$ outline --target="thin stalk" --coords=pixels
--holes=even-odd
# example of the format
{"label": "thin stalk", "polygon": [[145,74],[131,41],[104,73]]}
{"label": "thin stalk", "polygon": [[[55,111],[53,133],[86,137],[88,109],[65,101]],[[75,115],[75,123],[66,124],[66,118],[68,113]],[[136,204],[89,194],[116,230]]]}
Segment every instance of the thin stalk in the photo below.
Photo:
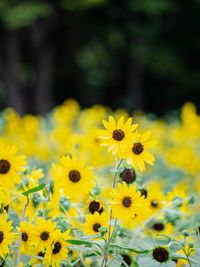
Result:
{"label": "thin stalk", "polygon": [[107,252],[106,254],[107,248],[107,244],[106,244],[103,258],[101,265],[101,267],[105,266],[104,265],[105,260],[106,258],[106,256]]}
{"label": "thin stalk", "polygon": [[184,247],[183,250],[187,259],[189,266],[192,267],[192,265],[187,253]]}
{"label": "thin stalk", "polygon": [[[105,267],[107,266],[108,256],[108,252],[111,239],[111,224],[110,224],[112,220],[112,208],[110,211],[110,220],[109,220],[110,222],[108,228],[108,236],[107,241],[105,246],[105,250],[103,260],[101,264],[101,267]],[[113,180],[113,184],[112,188],[115,188],[117,175],[117,171],[119,168],[123,160],[123,159],[120,160],[118,164],[117,163],[117,158],[115,154],[114,161],[114,168],[115,172]],[[115,226],[116,224],[116,219],[115,221]]]}

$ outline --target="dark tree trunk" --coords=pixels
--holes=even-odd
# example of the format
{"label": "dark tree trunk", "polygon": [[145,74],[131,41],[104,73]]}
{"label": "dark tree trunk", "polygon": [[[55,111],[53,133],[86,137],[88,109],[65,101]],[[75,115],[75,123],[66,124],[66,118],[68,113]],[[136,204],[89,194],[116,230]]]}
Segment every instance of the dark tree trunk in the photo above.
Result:
{"label": "dark tree trunk", "polygon": [[52,99],[53,81],[54,83],[53,75],[54,49],[52,37],[54,28],[52,24],[53,20],[49,22],[51,23],[39,22],[32,26],[31,37],[31,42],[33,54],[36,57],[33,60],[35,64],[35,80],[33,80],[34,95],[35,109],[35,113],[40,114],[48,111],[52,105],[53,100]]}
{"label": "dark tree trunk", "polygon": [[50,109],[53,103],[52,102],[52,98],[53,70],[53,57],[54,55],[53,48],[47,48],[49,49],[42,50],[40,55],[38,59],[38,70],[37,68],[38,73],[36,85],[35,90],[36,113],[39,114],[46,112]]}
{"label": "dark tree trunk", "polygon": [[141,63],[135,56],[131,56],[128,61],[127,80],[127,91],[128,99],[132,100],[128,103],[128,110],[132,111],[132,110],[136,109],[140,109],[144,107],[143,104],[143,93],[142,82]]}
{"label": "dark tree trunk", "polygon": [[[53,75],[54,47],[53,37],[52,39],[54,29],[53,25],[53,21],[38,21],[29,28],[19,31],[6,31],[3,49],[1,50],[0,69],[0,78],[4,86],[5,94],[6,106],[12,106],[19,114],[32,113],[40,114],[48,111],[52,105],[52,89],[54,80]],[[22,71],[24,67],[25,73],[22,80]]]}
{"label": "dark tree trunk", "polygon": [[128,110],[132,112],[135,109],[140,109],[144,107],[143,98],[142,75],[142,62],[135,53],[135,49],[133,48],[138,45],[139,41],[138,37],[134,34],[133,28],[136,23],[137,18],[135,13],[129,9],[127,1],[124,1],[123,6],[124,10],[123,29],[125,40],[126,41],[125,58],[124,65],[126,70],[124,71],[126,79],[126,93],[128,101],[127,106]]}
{"label": "dark tree trunk", "polygon": [[23,99],[23,95],[22,86],[20,79],[21,64],[21,58],[20,49],[19,36],[17,31],[9,31],[6,33],[5,44],[5,62],[3,65],[4,69],[3,74],[3,80],[5,89],[6,101],[6,106],[12,106],[15,110],[21,114],[25,114],[25,107]]}

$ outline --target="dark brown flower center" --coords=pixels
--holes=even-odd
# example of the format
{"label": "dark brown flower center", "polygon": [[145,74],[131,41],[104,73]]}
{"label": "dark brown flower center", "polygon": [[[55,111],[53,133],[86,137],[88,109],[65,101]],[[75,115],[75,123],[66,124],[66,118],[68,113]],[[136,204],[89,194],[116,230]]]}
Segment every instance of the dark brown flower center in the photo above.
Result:
{"label": "dark brown flower center", "polygon": [[[130,256],[127,254],[123,254],[121,255],[123,259],[123,262],[125,262],[126,266],[129,265],[127,266],[131,266],[132,261]],[[122,263],[122,266],[125,266],[124,263]]]}
{"label": "dark brown flower center", "polygon": [[158,230],[156,231],[161,231],[165,229],[165,227],[163,223],[156,223],[153,225],[153,229]]}
{"label": "dark brown flower center", "polygon": [[7,160],[3,159],[1,159],[0,162],[0,174],[6,174],[10,169],[10,164]]}
{"label": "dark brown flower center", "polygon": [[143,143],[137,142],[139,143],[134,143],[132,148],[132,152],[137,155],[141,154],[143,152],[144,148],[142,144]]}
{"label": "dark brown flower center", "polygon": [[49,232],[45,231],[41,233],[40,238],[44,241],[48,240],[49,238]]}
{"label": "dark brown flower center", "polygon": [[72,170],[69,172],[69,176],[68,174],[70,181],[71,181],[75,183],[79,181],[81,178],[80,172],[76,170]]}
{"label": "dark brown flower center", "polygon": [[121,141],[124,137],[125,135],[123,131],[121,130],[114,130],[113,133],[113,138],[117,141]]}
{"label": "dark brown flower center", "polygon": [[158,202],[154,200],[152,201],[151,202],[151,206],[156,208],[157,206],[158,208]]}
{"label": "dark brown flower center", "polygon": [[44,254],[41,250],[38,254],[39,257],[44,257],[45,253]]}
{"label": "dark brown flower center", "polygon": [[93,226],[93,230],[96,232],[99,232],[99,230],[101,226],[101,224],[97,223],[96,222]]}
{"label": "dark brown flower center", "polygon": [[122,181],[127,182],[125,183],[129,184],[135,181],[136,177],[136,173],[135,173],[134,169],[125,168],[120,174],[120,179],[121,177]]}
{"label": "dark brown flower center", "polygon": [[103,209],[104,208],[100,207],[100,202],[93,200],[95,201],[90,202],[89,207],[89,212],[90,210],[91,214],[94,214],[94,212],[98,212],[100,215],[103,211]]}
{"label": "dark brown flower center", "polygon": [[147,190],[145,189],[141,189],[140,192],[142,197],[143,195],[145,199],[147,198],[148,194]]}
{"label": "dark brown flower center", "polygon": [[23,232],[21,236],[22,240],[26,242],[28,239],[28,234],[24,232]]}
{"label": "dark brown flower center", "polygon": [[59,253],[62,247],[61,243],[60,242],[57,242],[54,244],[54,248],[52,252],[54,253],[52,254],[56,254]]}
{"label": "dark brown flower center", "polygon": [[167,251],[168,250],[162,247],[157,247],[154,249],[152,254],[154,259],[159,262],[166,262],[169,258],[169,252]]}
{"label": "dark brown flower center", "polygon": [[124,197],[122,201],[123,206],[128,208],[129,207],[131,206],[132,202],[132,201],[131,197],[127,196],[128,197]]}
{"label": "dark brown flower center", "polygon": [[4,234],[1,230],[0,233],[0,242],[1,244],[4,238]]}
{"label": "dark brown flower center", "polygon": [[9,205],[5,205],[7,206],[4,206],[4,209],[7,213],[9,209]]}

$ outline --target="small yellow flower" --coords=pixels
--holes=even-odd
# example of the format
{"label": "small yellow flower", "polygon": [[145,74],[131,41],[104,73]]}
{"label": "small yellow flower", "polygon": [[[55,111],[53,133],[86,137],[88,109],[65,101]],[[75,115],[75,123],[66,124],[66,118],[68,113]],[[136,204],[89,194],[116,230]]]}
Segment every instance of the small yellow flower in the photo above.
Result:
{"label": "small yellow flower", "polygon": [[121,157],[126,148],[127,144],[131,140],[133,136],[133,132],[135,131],[138,126],[137,124],[132,124],[132,118],[129,118],[125,123],[124,121],[124,117],[121,117],[117,122],[111,115],[108,122],[104,120],[102,121],[106,129],[105,130],[101,130],[99,134],[99,138],[102,140],[101,143],[102,146],[108,146],[108,152],[112,151],[113,154],[117,154]]}
{"label": "small yellow flower", "polygon": [[127,163],[132,165],[135,169],[138,169],[143,172],[145,169],[145,162],[149,164],[153,165],[153,164],[155,160],[154,156],[149,152],[149,149],[154,147],[157,143],[157,141],[155,140],[150,140],[151,132],[146,132],[142,135],[138,134],[140,133],[135,133],[133,137],[132,141],[129,145],[128,149],[127,150],[125,154],[124,152],[124,156],[127,160]]}
{"label": "small yellow flower", "polygon": [[36,230],[35,225],[25,222],[20,222],[20,227],[18,229],[20,233],[21,237],[21,247],[22,253],[28,254],[33,252],[34,246],[34,241],[36,233]]}
{"label": "small yellow flower", "polygon": [[63,156],[60,160],[60,164],[58,165],[53,165],[53,169],[52,170],[55,183],[59,183],[60,188],[62,188],[65,193],[67,197],[75,198],[79,197],[83,194],[87,194],[92,189],[94,176],[90,167],[86,166],[85,167],[84,161],[80,160],[79,160],[75,157],[70,158],[69,156]]}
{"label": "small yellow flower", "polygon": [[164,207],[166,200],[165,202],[165,197],[163,191],[162,193],[162,188],[160,183],[158,182],[153,182],[149,183],[147,187],[148,187],[147,194],[147,200],[148,200],[150,204],[149,208],[150,208],[151,215],[155,214],[156,213]]}
{"label": "small yellow flower", "polygon": [[46,265],[47,266],[51,265],[52,267],[56,267],[60,266],[61,261],[66,259],[67,257],[68,250],[66,241],[65,240],[69,239],[69,235],[68,231],[64,233],[62,233],[58,230],[55,230],[52,235],[52,244],[47,247],[46,252],[44,256],[44,262]]}
{"label": "small yellow flower", "polygon": [[13,145],[12,147],[8,146],[2,146],[1,144],[0,149],[0,185],[4,187],[13,187],[15,184],[20,182],[20,179],[19,172],[22,172],[26,163],[25,158],[24,156],[16,156],[17,150]]}
{"label": "small yellow flower", "polygon": [[0,218],[0,256],[3,258],[5,258],[8,253],[10,252],[9,245],[11,245],[15,239],[14,234],[13,232],[12,234],[12,221],[7,221],[7,215],[1,215]]}
{"label": "small yellow flower", "polygon": [[97,212],[93,213],[95,214],[90,214],[86,216],[86,220],[84,226],[83,224],[83,229],[86,234],[89,235],[97,235],[99,232],[100,227],[104,227],[108,228],[109,224],[109,217],[110,217],[108,213],[102,212],[104,213],[100,214]]}
{"label": "small yellow flower", "polygon": [[162,220],[161,221],[158,217],[158,219],[152,223],[151,224],[149,229],[147,229],[147,234],[150,230],[151,235],[155,238],[159,237],[159,234],[166,235],[170,236],[173,232],[174,228],[172,225],[172,224],[166,222]]}
{"label": "small yellow flower", "polygon": [[56,224],[49,220],[45,220],[44,218],[37,218],[36,223],[36,234],[33,240],[33,241],[36,245],[37,248],[41,248],[40,249],[43,253],[46,247],[47,248],[50,244],[51,246],[52,240],[52,235],[56,228]]}
{"label": "small yellow flower", "polygon": [[143,197],[141,197],[141,193],[137,191],[136,187],[134,184],[129,187],[127,185],[124,181],[122,184],[118,183],[117,188],[112,190],[111,195],[110,206],[112,210],[113,216],[114,217],[126,222],[132,220],[133,216],[138,213],[139,213],[142,207],[143,201]]}

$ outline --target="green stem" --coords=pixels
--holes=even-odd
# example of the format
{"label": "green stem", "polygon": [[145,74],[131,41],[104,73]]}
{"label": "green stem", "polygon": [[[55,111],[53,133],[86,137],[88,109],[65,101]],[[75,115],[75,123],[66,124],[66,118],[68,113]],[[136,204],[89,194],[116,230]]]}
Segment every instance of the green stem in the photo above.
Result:
{"label": "green stem", "polygon": [[[103,260],[101,264],[101,267],[106,267],[107,265],[108,257],[108,253],[109,247],[111,240],[111,224],[110,224],[112,220],[112,208],[110,211],[110,217],[108,231],[108,235],[107,242],[105,246],[105,250]],[[113,185],[112,188],[115,188],[117,175],[118,172],[117,172],[123,160],[122,158],[118,164],[117,166],[117,159],[115,155],[114,160],[114,168],[115,172],[113,181]],[[115,220],[115,224],[116,226],[116,222]]]}
{"label": "green stem", "polygon": [[184,247],[183,250],[187,259],[189,266],[192,267],[192,265],[187,253]]}
{"label": "green stem", "polygon": [[101,265],[101,267],[106,266],[104,264],[106,259],[107,251],[107,245],[106,243],[105,248],[103,259]]}

